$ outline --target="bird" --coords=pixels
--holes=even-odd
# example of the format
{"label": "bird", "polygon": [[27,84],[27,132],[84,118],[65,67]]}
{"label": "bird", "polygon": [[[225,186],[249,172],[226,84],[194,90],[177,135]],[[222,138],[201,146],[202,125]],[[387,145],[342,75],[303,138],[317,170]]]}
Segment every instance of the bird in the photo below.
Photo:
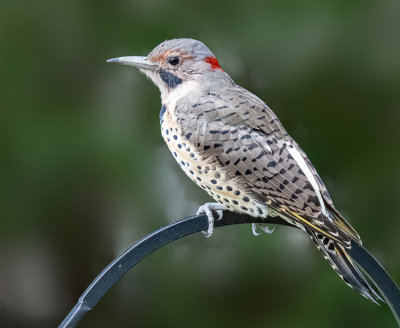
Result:
{"label": "bird", "polygon": [[[352,242],[362,244],[360,236],[335,207],[325,185],[303,150],[287,132],[273,111],[257,96],[235,83],[228,73],[223,70],[216,57],[203,42],[189,38],[179,38],[163,41],[146,56],[128,56],[113,58],[106,61],[137,67],[160,89],[162,106],[159,115],[161,134],[177,163],[189,178],[209,194],[215,201],[200,206],[197,214],[206,214],[209,222],[208,230],[203,233],[208,237],[213,234],[215,218],[220,219],[226,210],[256,217],[278,216],[307,233],[325,258],[345,283],[373,302],[382,301],[352,260],[348,253]],[[272,233],[267,227],[264,232]],[[253,224],[253,234],[257,228]]]}

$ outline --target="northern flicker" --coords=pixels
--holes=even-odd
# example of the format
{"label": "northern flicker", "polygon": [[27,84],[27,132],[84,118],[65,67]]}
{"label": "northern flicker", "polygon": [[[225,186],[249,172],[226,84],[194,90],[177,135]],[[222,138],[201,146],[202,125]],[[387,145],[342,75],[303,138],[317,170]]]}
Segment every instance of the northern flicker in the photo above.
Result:
{"label": "northern flicker", "polygon": [[191,179],[217,201],[200,206],[199,212],[206,213],[210,223],[206,236],[212,235],[214,223],[214,210],[221,218],[223,209],[263,218],[269,215],[277,215],[300,228],[307,233],[337,273],[350,286],[372,301],[381,300],[360,272],[347,253],[352,241],[362,244],[359,235],[335,208],[326,187],[300,146],[291,138],[274,113],[261,99],[235,83],[221,67],[213,53],[200,41],[184,38],[165,41],[152,50],[148,56],[131,56],[115,58],[108,61],[137,67],[151,79],[161,92],[162,107],[159,116],[162,136],[178,164]]}

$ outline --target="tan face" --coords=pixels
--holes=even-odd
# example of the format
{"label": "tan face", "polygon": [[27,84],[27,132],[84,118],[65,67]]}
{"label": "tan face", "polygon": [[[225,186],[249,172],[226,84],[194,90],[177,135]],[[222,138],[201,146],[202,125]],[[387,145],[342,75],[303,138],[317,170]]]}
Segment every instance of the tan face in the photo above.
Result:
{"label": "tan face", "polygon": [[115,58],[108,61],[134,66],[138,68],[150,78],[156,86],[160,89],[162,98],[165,99],[170,92],[179,86],[186,85],[185,82],[190,81],[194,81],[200,84],[209,84],[220,78],[226,78],[229,76],[224,73],[215,57],[212,53],[204,44],[199,41],[191,39],[175,39],[165,41],[156,47],[146,57],[132,56]]}
{"label": "tan face", "polygon": [[172,70],[176,70],[188,63],[188,61],[193,61],[195,56],[190,55],[186,52],[179,50],[170,49],[172,50],[167,50],[161,53],[155,53],[151,52],[147,57],[148,60],[156,64],[161,68]]}

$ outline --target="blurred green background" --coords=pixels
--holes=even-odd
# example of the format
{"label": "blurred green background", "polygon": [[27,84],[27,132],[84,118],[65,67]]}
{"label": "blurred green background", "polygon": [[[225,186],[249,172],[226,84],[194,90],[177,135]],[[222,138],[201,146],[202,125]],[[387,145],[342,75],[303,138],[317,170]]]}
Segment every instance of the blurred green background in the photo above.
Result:
{"label": "blurred green background", "polygon": [[[5,327],[54,327],[60,323],[86,287],[108,262],[136,240],[161,226],[194,213],[199,205],[210,199],[181,172],[160,137],[158,113],[160,106],[159,91],[133,68],[106,64],[105,59],[125,55],[145,55],[163,40],[176,37],[193,37],[207,44],[233,79],[265,100],[278,115],[289,132],[305,150],[327,185],[336,205],[360,233],[366,246],[382,263],[396,281],[400,283],[399,237],[400,227],[400,110],[400,2],[396,0],[368,1],[196,1],[175,0],[107,1],[21,1],[2,0],[0,8],[0,326]],[[347,287],[328,265],[304,233],[280,226],[273,235],[252,237],[250,225],[218,229],[210,240],[198,234],[176,242],[148,257],[117,284],[83,320],[81,327],[278,327],[394,327],[395,321],[387,305],[378,307]]]}

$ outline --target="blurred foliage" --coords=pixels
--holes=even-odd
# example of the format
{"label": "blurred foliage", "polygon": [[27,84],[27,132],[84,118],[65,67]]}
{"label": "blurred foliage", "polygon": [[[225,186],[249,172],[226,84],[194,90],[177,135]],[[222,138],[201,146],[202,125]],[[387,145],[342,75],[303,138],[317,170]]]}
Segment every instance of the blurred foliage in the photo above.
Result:
{"label": "blurred foliage", "polygon": [[[173,0],[107,1],[38,1],[2,0],[0,22],[0,320],[2,327],[54,327],[60,322],[89,283],[110,260],[136,240],[166,223],[189,216],[208,198],[181,173],[160,137],[158,115],[160,104],[158,90],[133,68],[105,64],[107,58],[125,55],[144,55],[166,38],[191,37],[205,41],[237,83],[256,93],[274,109],[291,135],[302,145],[327,185],[337,206],[359,231],[367,248],[379,259],[399,284],[400,280],[399,242],[400,212],[397,202],[400,196],[400,92],[400,3],[396,0],[368,1],[196,1]],[[395,321],[387,306],[378,307],[348,288],[336,275],[304,234],[281,226],[273,235],[254,238],[248,226],[220,228],[210,240],[196,234],[162,249],[141,263],[111,290],[82,323],[81,327],[174,327],[179,326],[202,327],[337,327],[394,327]]]}

